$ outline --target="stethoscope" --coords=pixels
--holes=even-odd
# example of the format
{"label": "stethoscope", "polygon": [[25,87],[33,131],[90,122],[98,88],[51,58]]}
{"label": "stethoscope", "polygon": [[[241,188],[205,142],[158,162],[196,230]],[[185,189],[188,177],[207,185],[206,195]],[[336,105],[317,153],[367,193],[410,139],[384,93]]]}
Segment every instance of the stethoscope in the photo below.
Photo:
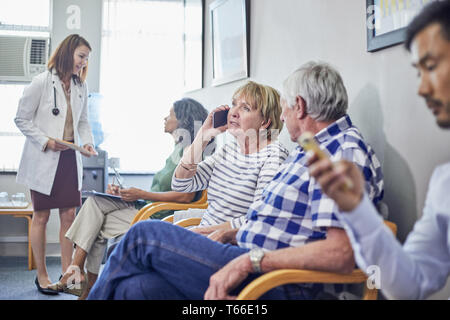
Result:
{"label": "stethoscope", "polygon": [[60,111],[57,106],[56,103],[56,88],[54,84],[54,80],[53,82],[54,96],[54,106],[52,110],[52,112],[54,116],[59,116],[57,115],[61,112]]}
{"label": "stethoscope", "polygon": [[52,83],[53,81],[54,101],[54,106],[52,110],[52,113],[54,116],[58,116],[60,112],[59,108],[57,107],[56,100],[56,89],[55,82],[53,79]]}
{"label": "stethoscope", "polygon": [[[52,114],[55,116],[58,116],[60,112],[59,108],[57,107],[56,100],[56,90],[55,81],[53,81],[54,101],[54,106],[52,110]],[[72,79],[74,82],[75,84],[75,81],[76,80]],[[79,97],[81,98],[81,94]]]}

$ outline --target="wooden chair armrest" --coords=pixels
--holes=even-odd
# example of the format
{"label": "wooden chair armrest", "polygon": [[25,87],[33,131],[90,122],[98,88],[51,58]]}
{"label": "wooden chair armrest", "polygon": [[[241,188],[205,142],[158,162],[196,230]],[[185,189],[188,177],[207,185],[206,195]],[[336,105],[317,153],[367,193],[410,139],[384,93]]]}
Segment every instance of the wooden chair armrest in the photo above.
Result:
{"label": "wooden chair armrest", "polygon": [[161,219],[161,221],[170,222],[168,223],[173,223],[174,217],[174,215],[171,215],[167,216],[165,218]]}
{"label": "wooden chair armrest", "polygon": [[190,208],[206,209],[208,205],[207,203],[198,204],[190,203],[186,203],[164,202],[155,202],[144,207],[138,212],[131,223],[131,225],[136,223],[147,219],[154,214],[160,211],[165,210],[186,210]]}
{"label": "wooden chair armrest", "polygon": [[[190,208],[206,209],[208,207],[207,196],[207,190],[203,190],[200,197],[197,201],[189,203],[165,202],[158,202],[150,203],[141,208],[135,216],[130,224],[131,226],[140,221],[146,220],[151,216],[156,213],[163,210],[186,210]],[[169,222],[173,222],[173,219]],[[170,221],[166,220],[162,220],[165,221]]]}
{"label": "wooden chair armrest", "polygon": [[241,291],[237,298],[239,300],[255,300],[271,289],[283,285],[291,283],[361,283],[367,281],[367,277],[361,270],[355,269],[351,274],[339,274],[328,272],[306,270],[286,269],[282,269],[267,273],[254,280]]}
{"label": "wooden chair armrest", "polygon": [[186,227],[197,226],[200,224],[201,220],[201,218],[197,217],[191,217],[193,218],[188,218],[177,221],[174,225],[178,225],[178,226],[186,228]]}

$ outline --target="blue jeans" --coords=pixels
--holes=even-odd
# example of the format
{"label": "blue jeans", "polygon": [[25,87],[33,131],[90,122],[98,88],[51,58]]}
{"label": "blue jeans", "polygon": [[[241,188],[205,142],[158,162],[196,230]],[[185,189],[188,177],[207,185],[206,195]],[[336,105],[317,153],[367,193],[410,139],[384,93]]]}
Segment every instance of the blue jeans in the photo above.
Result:
{"label": "blue jeans", "polygon": [[[164,222],[156,220],[151,220],[137,223],[131,228],[113,251],[96,283],[90,292],[88,299],[203,299],[204,294],[209,285],[209,277],[230,261],[239,256],[248,252],[249,250],[232,245],[219,243],[180,227]],[[307,289],[303,289],[296,285],[288,286],[272,289],[261,298],[268,299],[308,299],[312,297]],[[234,291],[235,295],[252,280],[258,276],[252,274]]]}

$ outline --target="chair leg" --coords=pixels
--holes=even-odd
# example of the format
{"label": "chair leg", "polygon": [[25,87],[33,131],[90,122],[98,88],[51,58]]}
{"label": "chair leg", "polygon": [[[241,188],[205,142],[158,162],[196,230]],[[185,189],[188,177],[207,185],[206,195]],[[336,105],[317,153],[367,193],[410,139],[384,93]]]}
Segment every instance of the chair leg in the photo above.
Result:
{"label": "chair leg", "polygon": [[376,289],[369,289],[367,287],[364,291],[363,300],[377,300],[378,290]]}
{"label": "chair leg", "polygon": [[31,229],[32,216],[30,215],[17,215],[13,217],[19,218],[23,218],[27,219],[28,225],[28,270],[31,270],[36,269],[36,263],[35,263],[32,249],[31,245],[31,241],[30,237]]}

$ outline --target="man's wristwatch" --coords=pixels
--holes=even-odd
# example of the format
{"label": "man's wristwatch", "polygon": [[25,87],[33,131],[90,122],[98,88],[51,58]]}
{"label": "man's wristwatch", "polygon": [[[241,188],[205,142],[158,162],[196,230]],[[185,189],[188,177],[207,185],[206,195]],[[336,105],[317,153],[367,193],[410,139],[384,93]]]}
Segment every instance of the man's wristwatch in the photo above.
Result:
{"label": "man's wristwatch", "polygon": [[249,255],[252,266],[255,273],[260,273],[262,272],[261,267],[261,261],[263,258],[265,254],[263,250],[260,248],[254,248],[249,251]]}

